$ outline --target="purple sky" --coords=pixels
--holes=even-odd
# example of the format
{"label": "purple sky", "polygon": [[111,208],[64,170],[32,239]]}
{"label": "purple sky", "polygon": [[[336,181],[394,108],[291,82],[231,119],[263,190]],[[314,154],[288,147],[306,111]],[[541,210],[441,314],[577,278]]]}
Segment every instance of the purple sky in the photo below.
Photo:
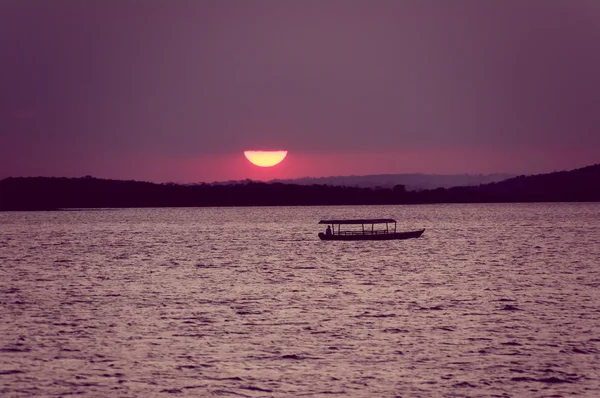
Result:
{"label": "purple sky", "polygon": [[[138,1],[116,0],[74,1],[1,0],[0,5],[0,178],[23,175],[82,176],[188,182],[230,179],[417,172],[435,173],[546,172],[600,163],[600,0],[513,0],[493,1],[467,0],[382,0]],[[245,149],[288,149],[291,156],[271,171],[258,170],[243,158]]]}

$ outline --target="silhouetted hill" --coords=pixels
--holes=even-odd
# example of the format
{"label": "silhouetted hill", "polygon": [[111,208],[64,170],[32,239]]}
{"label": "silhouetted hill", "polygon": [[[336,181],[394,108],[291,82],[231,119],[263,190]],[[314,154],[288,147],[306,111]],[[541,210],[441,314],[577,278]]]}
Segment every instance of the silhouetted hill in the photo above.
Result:
{"label": "silhouetted hill", "polygon": [[304,186],[295,184],[247,182],[227,185],[196,185],[160,184],[145,182],[98,179],[90,177],[74,178],[31,177],[27,178],[7,178],[0,181],[0,210],[49,210],[65,208],[178,207],[229,206],[342,205],[395,204],[450,203],[531,202],[584,201],[600,201],[600,164],[575,170],[530,176],[520,176],[500,182],[468,187],[439,188],[421,191],[407,191],[402,184],[391,188],[365,188],[319,185]]}
{"label": "silhouetted hill", "polygon": [[573,201],[600,201],[600,164],[578,169],[530,176],[519,176],[495,183],[486,184],[479,187],[481,191],[506,201],[549,201],[553,202],[562,201],[568,202]]}

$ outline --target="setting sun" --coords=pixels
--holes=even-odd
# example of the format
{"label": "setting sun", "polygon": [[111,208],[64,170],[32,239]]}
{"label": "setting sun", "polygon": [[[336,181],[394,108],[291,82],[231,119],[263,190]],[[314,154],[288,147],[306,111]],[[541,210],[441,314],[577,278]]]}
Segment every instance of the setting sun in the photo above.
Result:
{"label": "setting sun", "polygon": [[248,151],[244,151],[245,157],[253,164],[257,166],[264,167],[271,167],[276,165],[283,161],[287,154],[287,151],[257,151],[252,150]]}

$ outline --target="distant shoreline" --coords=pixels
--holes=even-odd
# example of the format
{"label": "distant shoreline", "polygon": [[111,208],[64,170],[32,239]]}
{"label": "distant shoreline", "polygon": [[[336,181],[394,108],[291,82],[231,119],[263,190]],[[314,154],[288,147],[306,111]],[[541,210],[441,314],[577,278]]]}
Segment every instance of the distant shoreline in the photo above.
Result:
{"label": "distant shoreline", "polygon": [[594,201],[543,201],[525,202],[521,201],[509,202],[447,202],[425,203],[397,204],[356,204],[336,205],[338,204],[316,205],[231,205],[221,206],[217,205],[205,206],[173,206],[151,207],[129,207],[81,208],[74,209],[68,208],[44,209],[0,209],[0,213],[46,212],[69,212],[110,211],[138,209],[194,209],[217,208],[248,208],[271,207],[347,207],[370,206],[424,206],[447,205],[474,205],[478,204],[489,205],[518,204],[599,204],[600,200]]}
{"label": "distant shoreline", "polygon": [[0,181],[0,211],[62,211],[70,209],[160,208],[290,206],[345,206],[368,205],[396,205],[505,203],[600,202],[600,164],[579,169],[531,176],[519,176],[502,181],[481,185],[413,191],[408,191],[404,185],[397,185],[392,188],[367,188],[321,185],[304,185],[275,183],[249,182],[226,185],[194,185],[160,184],[145,182],[99,179],[90,177],[76,178],[37,177],[7,178]]}

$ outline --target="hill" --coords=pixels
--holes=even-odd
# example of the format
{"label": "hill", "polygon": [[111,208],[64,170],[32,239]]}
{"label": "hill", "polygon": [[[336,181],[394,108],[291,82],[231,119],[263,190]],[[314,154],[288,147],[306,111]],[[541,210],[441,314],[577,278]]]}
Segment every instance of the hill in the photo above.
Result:
{"label": "hill", "polygon": [[546,174],[514,177],[503,181],[479,186],[479,191],[505,201],[540,201],[544,202],[548,201],[555,202],[562,201],[566,202],[575,201],[600,201],[600,164],[569,171],[563,171]]}
{"label": "hill", "polygon": [[416,191],[407,191],[405,185],[397,185],[392,188],[365,188],[336,186],[246,182],[226,185],[185,185],[99,179],[90,177],[76,178],[33,177],[21,178],[7,178],[0,181],[0,210],[51,210],[65,208],[177,207],[230,206],[360,205],[394,204],[457,203],[593,201],[600,201],[600,164],[579,169],[531,176],[521,176],[498,182],[476,186],[467,186]]}

